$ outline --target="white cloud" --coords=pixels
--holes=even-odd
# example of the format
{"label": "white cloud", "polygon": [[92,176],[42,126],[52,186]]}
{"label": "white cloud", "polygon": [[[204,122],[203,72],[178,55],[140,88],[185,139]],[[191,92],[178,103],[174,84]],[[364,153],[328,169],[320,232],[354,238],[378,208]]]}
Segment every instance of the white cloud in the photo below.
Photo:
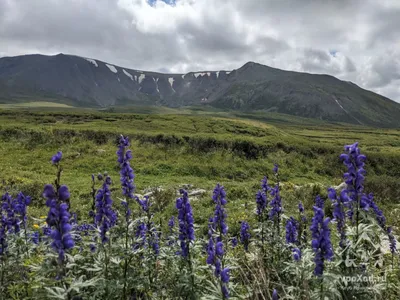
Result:
{"label": "white cloud", "polygon": [[16,55],[35,52],[50,54],[61,52],[99,59],[119,66],[147,70],[168,70],[172,72],[184,72],[205,70],[234,69],[249,61],[254,61],[282,69],[330,74],[344,80],[350,80],[365,88],[373,90],[400,102],[399,80],[400,76],[400,0],[367,1],[357,0],[347,1],[277,0],[176,0],[174,5],[169,5],[159,0],[151,7],[146,0],[89,0],[85,1],[69,0],[44,0],[40,1],[18,0],[2,0],[0,4],[0,55]]}

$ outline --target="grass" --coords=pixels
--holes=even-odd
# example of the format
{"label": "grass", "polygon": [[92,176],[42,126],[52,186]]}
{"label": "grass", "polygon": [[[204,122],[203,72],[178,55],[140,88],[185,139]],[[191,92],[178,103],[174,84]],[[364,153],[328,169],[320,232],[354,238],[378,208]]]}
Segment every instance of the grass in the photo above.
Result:
{"label": "grass", "polygon": [[[72,205],[78,211],[86,212],[90,205],[91,173],[108,172],[114,180],[115,198],[120,197],[118,183],[119,178],[115,152],[117,137],[121,134],[129,136],[132,142],[133,159],[132,164],[136,174],[137,192],[142,193],[149,187],[162,186],[169,191],[175,190],[182,184],[190,184],[210,191],[217,182],[225,185],[230,201],[232,220],[239,219],[245,206],[250,213],[253,203],[249,204],[247,199],[253,199],[261,178],[270,173],[274,162],[280,165],[280,175],[285,189],[291,191],[298,186],[306,186],[288,201],[296,202],[302,199],[311,203],[309,198],[318,192],[325,194],[325,186],[341,184],[344,167],[338,159],[344,145],[359,141],[362,150],[368,157],[367,169],[368,173],[367,188],[374,192],[378,200],[394,210],[400,197],[400,129],[379,129],[343,124],[325,122],[271,113],[239,114],[203,108],[189,108],[178,110],[155,107],[131,107],[136,113],[122,113],[106,111],[83,110],[67,107],[48,106],[42,101],[15,109],[8,106],[0,112],[0,178],[2,187],[25,191],[34,196],[33,214],[43,214],[42,188],[45,183],[53,182],[55,170],[49,161],[52,155],[59,150],[64,152],[62,182],[70,187],[72,196]],[[198,217],[209,216],[209,200],[200,200],[194,205],[205,213]],[[173,193],[168,201],[173,202]]]}
{"label": "grass", "polygon": [[44,107],[45,108],[71,108],[73,107],[65,104],[50,102],[42,101],[38,101],[36,102],[14,103],[12,104],[0,104],[0,109],[4,109],[21,108],[37,107],[40,108]]}

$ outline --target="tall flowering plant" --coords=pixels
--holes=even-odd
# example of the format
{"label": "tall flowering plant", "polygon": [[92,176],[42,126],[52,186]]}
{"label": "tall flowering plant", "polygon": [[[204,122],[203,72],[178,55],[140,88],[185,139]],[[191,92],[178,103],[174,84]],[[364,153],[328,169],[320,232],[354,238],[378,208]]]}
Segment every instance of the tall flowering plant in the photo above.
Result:
{"label": "tall flowering plant", "polygon": [[60,180],[62,168],[61,168],[60,163],[62,156],[62,152],[60,151],[52,157],[52,162],[57,168],[57,177],[55,181],[55,186],[48,184],[44,186],[43,196],[46,200],[46,205],[49,209],[46,220],[47,224],[50,229],[50,236],[52,240],[51,246],[58,254],[58,277],[61,278],[65,275],[65,267],[66,263],[65,256],[66,251],[74,247],[75,243],[71,234],[72,227],[71,222],[71,216],[69,211],[70,195],[68,187],[65,185],[60,185]]}
{"label": "tall flowering plant", "polygon": [[180,248],[181,248],[180,255],[185,258],[188,258],[190,254],[190,244],[195,240],[194,221],[193,214],[187,191],[181,189],[181,197],[176,200],[176,207],[178,211],[179,240]]}
{"label": "tall flowering plant", "polygon": [[333,249],[331,241],[330,230],[329,226],[330,218],[324,218],[324,211],[322,207],[315,205],[313,208],[314,212],[314,216],[312,220],[310,229],[312,234],[312,241],[311,246],[315,253],[315,266],[314,273],[318,276],[322,276],[324,269],[324,261],[333,259]]}
{"label": "tall flowering plant", "polygon": [[135,177],[134,172],[130,164],[130,160],[132,159],[132,152],[128,148],[130,144],[128,137],[121,135],[119,139],[117,154],[117,161],[119,165],[120,169],[120,180],[122,191],[123,196],[126,198],[122,200],[122,205],[125,210],[125,233],[124,254],[125,256],[124,261],[124,265],[123,269],[124,277],[123,298],[125,299],[127,295],[127,283],[129,255],[128,247],[129,233],[129,227],[131,223],[131,202],[130,200],[134,199],[134,194],[135,189],[134,180]]}
{"label": "tall flowering plant", "polygon": [[229,275],[230,269],[224,266],[224,256],[225,254],[223,237],[227,235],[228,227],[226,223],[227,213],[226,215],[225,205],[227,204],[226,193],[223,186],[218,183],[214,189],[212,199],[215,204],[215,208],[214,217],[210,219],[212,221],[210,225],[212,233],[209,238],[209,241],[207,249],[207,257],[206,262],[214,267],[214,275],[220,281],[221,292],[224,299],[229,298],[229,289],[228,285],[229,281]]}
{"label": "tall flowering plant", "polygon": [[280,236],[280,230],[281,216],[283,212],[281,198],[280,193],[280,189],[278,169],[278,165],[274,163],[273,173],[274,171],[275,176],[277,179],[277,183],[274,188],[270,188],[270,193],[273,198],[271,202],[270,203],[271,209],[269,213],[269,217],[274,223],[277,230],[277,235]]}

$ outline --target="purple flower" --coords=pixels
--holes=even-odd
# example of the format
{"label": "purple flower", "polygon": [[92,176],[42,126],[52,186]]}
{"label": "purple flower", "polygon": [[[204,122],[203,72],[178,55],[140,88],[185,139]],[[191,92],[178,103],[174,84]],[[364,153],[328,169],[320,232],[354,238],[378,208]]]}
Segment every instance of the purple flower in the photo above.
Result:
{"label": "purple flower", "polygon": [[15,201],[15,210],[20,216],[24,225],[25,226],[27,218],[27,206],[29,206],[31,202],[31,197],[27,196],[26,196],[21,192],[19,192]]}
{"label": "purple flower", "polygon": [[278,300],[279,299],[278,294],[275,288],[273,291],[272,298],[272,300]]}
{"label": "purple flower", "polygon": [[231,241],[232,245],[232,248],[235,248],[238,244],[238,240],[235,236]]}
{"label": "purple flower", "polygon": [[323,209],[324,207],[324,199],[319,196],[321,195],[317,195],[315,199],[315,205],[320,208]]}
{"label": "purple flower", "polygon": [[168,227],[170,228],[171,232],[172,230],[175,225],[175,217],[173,216],[172,215],[168,222]]}
{"label": "purple flower", "polygon": [[303,202],[299,202],[298,207],[298,209],[301,215],[302,214],[304,213],[304,207],[302,203]]}
{"label": "purple flower", "polygon": [[218,241],[220,242],[217,242],[216,247],[215,249],[217,250],[215,251],[216,255],[222,257],[224,254],[224,247],[222,241]]}
{"label": "purple flower", "polygon": [[363,193],[365,176],[366,172],[364,168],[366,156],[361,154],[357,142],[351,145],[345,145],[344,150],[348,153],[341,154],[340,157],[344,164],[347,168],[347,172],[344,173],[344,177],[347,188],[343,191],[346,195],[348,202],[347,207],[349,208],[348,215],[351,221],[352,219],[353,221],[354,211],[360,208],[368,212],[371,207],[376,215],[376,218],[380,226],[384,229],[385,227],[386,220],[382,213],[373,200],[372,194],[368,195]]}
{"label": "purple flower", "polygon": [[133,194],[135,189],[134,180],[135,177],[134,172],[130,165],[130,160],[132,159],[132,155],[131,150],[126,150],[130,145],[128,137],[120,136],[117,154],[118,159],[117,160],[120,165],[120,180],[122,188],[122,194],[128,198],[132,199],[134,198]]}
{"label": "purple flower", "polygon": [[89,247],[91,252],[94,253],[96,250],[96,246],[94,244],[90,244]]}
{"label": "purple flower", "polygon": [[229,291],[227,285],[223,285],[222,288],[222,293],[224,298],[227,299],[229,298]]}
{"label": "purple flower", "polygon": [[345,212],[345,208],[348,204],[348,198],[345,191],[342,191],[338,198],[336,192],[333,188],[329,188],[328,191],[328,197],[332,200],[334,208],[333,211],[333,217],[337,224],[337,229],[340,235],[340,240],[339,245],[341,248],[345,248],[347,244],[346,237],[345,226],[346,216]]}
{"label": "purple flower", "polygon": [[70,214],[68,211],[68,205],[65,203],[59,203],[55,202],[51,202],[49,214],[53,215],[52,219],[51,230],[50,236],[52,240],[51,247],[59,254],[58,258],[60,262],[64,262],[65,258],[65,251],[74,247],[74,241],[70,232],[72,228],[70,221]]}
{"label": "purple flower", "polygon": [[173,245],[174,243],[173,235],[174,231],[173,228],[174,230],[175,224],[175,217],[173,216],[172,215],[168,222],[168,226],[170,231],[169,234],[168,239],[167,237],[168,243],[168,245]]}
{"label": "purple flower", "polygon": [[213,192],[213,194],[212,198],[215,204],[216,204],[213,222],[213,229],[219,232],[223,235],[226,235],[227,233],[228,228],[226,222],[227,215],[224,206],[225,206],[227,202],[226,197],[226,193],[224,189],[224,187],[219,184],[217,184]]}
{"label": "purple flower", "polygon": [[324,218],[324,213],[322,209],[314,205],[314,215],[310,229],[312,233],[312,247],[315,253],[315,267],[314,272],[317,276],[321,276],[323,273],[325,260],[331,260],[333,256],[333,251],[331,242],[330,237],[330,231],[329,226],[330,218]]}
{"label": "purple flower", "polygon": [[138,242],[136,242],[133,248],[135,250],[137,250],[145,245],[146,242],[147,226],[144,222],[140,222],[137,227],[136,230],[135,236],[138,240]]}
{"label": "purple flower", "polygon": [[0,214],[2,210],[3,210],[6,214],[3,227],[4,226],[8,232],[12,233],[18,233],[20,230],[20,220],[17,215],[18,213],[17,208],[18,210],[18,204],[16,199],[13,200],[10,194],[7,191],[2,197],[2,203],[0,209]]}
{"label": "purple flower", "polygon": [[374,201],[373,199],[374,199],[372,194],[369,194],[368,197],[369,205],[373,210],[375,214],[375,217],[379,225],[384,229],[386,225],[386,219],[382,212]]}
{"label": "purple flower", "polygon": [[46,184],[44,188],[43,197],[47,199],[48,200],[52,200],[56,198],[56,193],[54,189],[53,185],[49,184]]}
{"label": "purple flower", "polygon": [[157,231],[153,223],[150,230],[151,240],[151,245],[150,245],[153,250],[154,254],[157,255],[159,254],[159,236]]}
{"label": "purple flower", "polygon": [[243,244],[245,251],[248,251],[248,247],[250,242],[250,236],[251,238],[250,232],[250,228],[249,224],[245,221],[242,221],[241,223],[240,236],[240,242]]}
{"label": "purple flower", "polygon": [[296,261],[299,261],[301,258],[301,250],[298,248],[294,248],[292,251],[293,255],[293,259]]}
{"label": "purple flower", "polygon": [[51,160],[53,164],[57,164],[61,161],[62,157],[62,153],[63,152],[59,151],[54,155],[53,155]]}
{"label": "purple flower", "polygon": [[96,208],[95,223],[100,229],[100,236],[103,244],[108,241],[107,232],[115,225],[117,220],[117,216],[113,209],[112,210],[112,205],[113,201],[111,197],[111,192],[109,188],[111,181],[110,177],[107,177],[103,184],[101,189],[98,190],[96,196],[95,200],[96,204],[95,203]]}
{"label": "purple flower", "polygon": [[58,191],[58,196],[59,200],[63,201],[67,201],[70,197],[70,194],[67,186],[64,185],[60,186],[60,187]]}
{"label": "purple flower", "polygon": [[274,163],[273,173],[276,174],[278,174],[278,170],[279,170],[278,164]]}
{"label": "purple flower", "polygon": [[215,256],[214,241],[213,237],[210,237],[209,242],[207,246],[207,251],[208,257],[207,255],[206,263],[210,265],[214,264]]}
{"label": "purple flower", "polygon": [[354,188],[354,193],[359,193],[363,191],[364,176],[366,172],[363,168],[366,160],[366,156],[361,154],[358,146],[358,142],[351,145],[343,146],[347,154],[340,155],[340,158],[349,170],[344,175],[344,177],[346,184]]}
{"label": "purple flower", "polygon": [[32,243],[36,245],[39,244],[39,232],[36,231],[31,234],[31,239]]}
{"label": "purple flower", "polygon": [[265,177],[261,180],[261,188],[265,194],[270,190],[270,188],[268,184],[268,180],[267,176],[263,176]]}
{"label": "purple flower", "polygon": [[221,281],[224,283],[228,283],[230,278],[229,271],[230,273],[230,268],[226,267],[228,268],[224,268],[221,273]]}
{"label": "purple flower", "polygon": [[189,253],[189,245],[192,240],[193,242],[195,238],[194,231],[194,221],[193,217],[192,208],[190,204],[187,192],[185,190],[181,190],[181,198],[176,199],[176,207],[178,210],[179,235],[181,250],[180,254],[184,257],[188,257]]}
{"label": "purple flower", "polygon": [[286,225],[286,242],[289,244],[296,244],[298,241],[298,226],[299,226],[296,220],[292,217],[289,217],[291,218],[287,220]]}
{"label": "purple flower", "polygon": [[394,254],[397,250],[396,243],[397,243],[395,238],[393,234],[392,233],[392,228],[390,227],[388,227],[387,230],[389,241],[389,247],[392,254]]}
{"label": "purple flower", "polygon": [[258,191],[256,195],[256,206],[257,204],[256,214],[259,216],[261,216],[265,210],[267,205],[267,197],[265,192],[263,191]]}
{"label": "purple flower", "polygon": [[136,198],[137,203],[139,204],[143,211],[144,212],[148,213],[151,205],[149,198],[149,196],[144,196],[144,199],[140,200],[139,198]]}
{"label": "purple flower", "polygon": [[271,195],[274,197],[270,203],[270,205],[272,208],[270,212],[269,217],[272,220],[277,219],[277,220],[279,226],[280,219],[280,215],[282,212],[282,207],[280,193],[280,189],[278,184],[273,188],[271,190]]}

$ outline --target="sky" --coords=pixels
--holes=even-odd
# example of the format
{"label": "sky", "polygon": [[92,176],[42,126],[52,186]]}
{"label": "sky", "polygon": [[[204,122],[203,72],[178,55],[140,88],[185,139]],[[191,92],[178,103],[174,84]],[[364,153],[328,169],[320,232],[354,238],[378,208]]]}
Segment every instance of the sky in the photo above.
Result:
{"label": "sky", "polygon": [[253,61],[281,69],[333,75],[343,80],[351,81],[366,89],[372,90],[400,103],[400,0],[222,0],[4,0],[0,0],[0,57],[37,53],[51,55],[60,53],[71,54],[102,60],[116,65],[139,70],[179,73],[194,71],[233,70],[249,61]]}

